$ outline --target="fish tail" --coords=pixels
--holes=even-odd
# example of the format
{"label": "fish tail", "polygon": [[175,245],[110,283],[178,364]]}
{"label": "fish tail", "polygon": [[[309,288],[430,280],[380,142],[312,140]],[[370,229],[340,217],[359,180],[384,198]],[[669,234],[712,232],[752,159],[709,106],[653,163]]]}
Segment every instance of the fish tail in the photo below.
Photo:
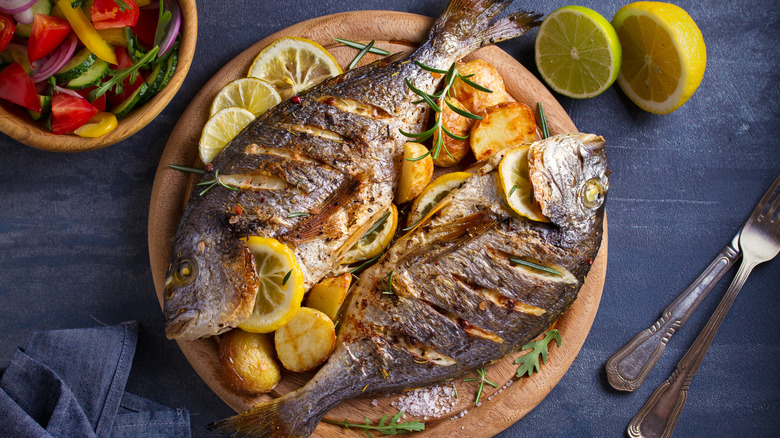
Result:
{"label": "fish tail", "polygon": [[541,14],[521,10],[514,12],[503,18],[495,20],[498,15],[511,4],[514,0],[452,0],[442,15],[434,24],[431,30],[430,37],[437,50],[447,51],[451,47],[451,41],[455,39],[461,43],[457,50],[464,55],[482,46],[510,39],[521,35],[540,24]]}
{"label": "fish tail", "polygon": [[307,437],[311,435],[322,417],[330,406],[323,407],[307,388],[302,388],[268,402],[258,404],[248,410],[231,417],[209,424],[206,428],[224,435],[259,438],[282,437]]}

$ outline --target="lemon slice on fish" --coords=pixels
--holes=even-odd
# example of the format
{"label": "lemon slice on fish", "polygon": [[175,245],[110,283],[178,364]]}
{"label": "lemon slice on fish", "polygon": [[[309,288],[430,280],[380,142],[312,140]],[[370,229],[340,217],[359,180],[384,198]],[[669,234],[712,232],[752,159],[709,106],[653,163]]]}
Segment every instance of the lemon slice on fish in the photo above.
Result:
{"label": "lemon slice on fish", "polygon": [[544,222],[549,222],[535,203],[533,197],[532,187],[530,181],[528,161],[528,155],[529,145],[524,145],[508,151],[499,164],[498,171],[500,188],[506,199],[508,204],[513,211],[522,216],[535,221]]}
{"label": "lemon slice on fish", "polygon": [[455,188],[461,185],[472,174],[467,172],[454,172],[440,176],[428,185],[413,203],[407,221],[407,227],[411,227],[415,225],[427,215],[433,211],[437,204]]}
{"label": "lemon slice on fish", "polygon": [[398,211],[395,205],[391,204],[390,208],[343,257],[342,264],[350,264],[371,258],[380,254],[391,242],[396,230],[398,222]]}
{"label": "lemon slice on fish", "polygon": [[248,110],[241,108],[227,108],[219,111],[210,118],[203,129],[199,144],[199,149],[200,157],[204,164],[210,163],[222,149],[245,127],[254,120],[255,116]]}
{"label": "lemon slice on fish", "polygon": [[281,97],[273,86],[257,78],[242,78],[228,83],[218,94],[214,99],[211,107],[210,114],[213,115],[219,111],[228,108],[236,107],[245,109],[251,112],[254,116],[258,116],[281,101]]}
{"label": "lemon slice on fish", "polygon": [[248,332],[263,333],[269,333],[285,325],[296,313],[299,309],[305,292],[303,274],[292,249],[275,239],[251,236],[246,240],[247,245],[254,256],[259,278],[259,287],[257,297],[252,315],[237,327]]}
{"label": "lemon slice on fish", "polygon": [[262,79],[275,87],[284,100],[303,91],[331,77],[341,74],[342,70],[335,58],[324,48],[316,42],[307,39],[296,37],[284,37],[274,42],[259,53],[250,68],[247,76]]}

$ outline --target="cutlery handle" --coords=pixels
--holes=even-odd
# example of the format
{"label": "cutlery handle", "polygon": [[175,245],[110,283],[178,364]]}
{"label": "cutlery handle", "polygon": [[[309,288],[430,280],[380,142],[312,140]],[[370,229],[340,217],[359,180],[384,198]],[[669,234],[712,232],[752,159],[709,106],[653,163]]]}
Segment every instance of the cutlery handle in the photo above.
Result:
{"label": "cutlery handle", "polygon": [[756,263],[747,263],[743,262],[728,290],[706,325],[668,379],[657,388],[630,423],[627,430],[629,436],[633,438],[670,438],[686,400],[688,388],[700,365],[721,323],[743,285]]}
{"label": "cutlery handle", "polygon": [[681,328],[700,303],[723,275],[729,270],[740,255],[738,243],[739,234],[729,243],[693,283],[664,310],[661,317],[649,328],[637,334],[632,340],[619,350],[607,361],[606,370],[609,383],[613,388],[624,391],[634,391],[641,385],[654,365],[659,359],[666,345],[673,334]]}

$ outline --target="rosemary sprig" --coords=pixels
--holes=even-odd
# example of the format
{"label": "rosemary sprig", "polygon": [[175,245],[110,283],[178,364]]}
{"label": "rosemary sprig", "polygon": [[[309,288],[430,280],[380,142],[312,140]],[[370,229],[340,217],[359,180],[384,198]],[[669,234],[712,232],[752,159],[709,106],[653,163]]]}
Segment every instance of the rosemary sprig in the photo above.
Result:
{"label": "rosemary sprig", "polygon": [[440,92],[433,94],[428,94],[417,88],[407,78],[405,82],[411,91],[422,98],[414,103],[425,103],[437,114],[433,127],[421,133],[409,133],[399,129],[403,135],[413,139],[418,142],[423,142],[435,134],[436,139],[431,150],[421,156],[407,159],[409,161],[417,161],[431,155],[433,159],[437,159],[443,149],[452,159],[451,154],[443,141],[443,136],[446,135],[457,140],[467,140],[468,134],[464,136],[457,135],[449,131],[443,126],[442,109],[445,105],[459,116],[481,121],[482,117],[465,110],[460,109],[450,102],[449,94],[454,83],[458,79],[481,91],[492,93],[492,90],[475,83],[468,78],[473,75],[462,75],[457,72],[455,62],[446,70],[437,69],[416,61],[417,65],[424,70],[435,73],[444,75],[444,87]]}
{"label": "rosemary sprig", "polygon": [[365,424],[331,420],[326,418],[322,420],[328,423],[342,426],[348,429],[351,428],[362,429],[369,438],[374,438],[369,431],[374,431],[382,433],[386,435],[394,435],[406,432],[417,432],[425,430],[425,424],[419,421],[403,422],[398,422],[404,413],[404,411],[400,411],[388,421],[389,414],[384,415],[377,426],[371,425],[370,420],[366,417]]}
{"label": "rosemary sprig", "polygon": [[288,218],[305,217],[310,216],[310,214],[306,212],[292,212],[287,215]]}
{"label": "rosemary sprig", "polygon": [[214,176],[216,177],[212,180],[202,181],[196,184],[196,186],[205,186],[205,189],[198,194],[202,196],[206,193],[213,188],[218,185],[233,191],[239,191],[242,189],[235,187],[233,187],[224,183],[219,177],[219,170],[216,170]]}
{"label": "rosemary sprig", "polygon": [[507,196],[507,197],[511,197],[515,190],[518,188],[516,184],[512,186]]}
{"label": "rosemary sprig", "polygon": [[548,127],[545,114],[541,102],[538,102],[537,105],[540,118],[540,124],[542,132],[542,136],[544,140],[550,136]]}
{"label": "rosemary sprig", "polygon": [[548,267],[519,258],[509,258],[509,261],[513,263],[534,269],[540,271],[548,273],[553,275],[562,276],[561,272]]}
{"label": "rosemary sprig", "polygon": [[531,349],[531,351],[517,358],[513,363],[520,364],[517,370],[516,376],[521,377],[526,374],[530,377],[534,372],[538,372],[540,366],[539,359],[540,355],[542,359],[542,364],[546,363],[548,355],[548,345],[551,340],[555,339],[559,348],[562,344],[562,340],[559,332],[556,328],[547,332],[541,340],[534,342],[530,342],[522,346],[522,350],[526,350]]}
{"label": "rosemary sprig", "polygon": [[354,68],[358,63],[365,55],[367,53],[368,53],[373,46],[376,40],[372,40],[369,44],[365,45],[365,46],[353,59],[348,66],[348,70],[350,70]]}
{"label": "rosemary sprig", "polygon": [[471,382],[476,381],[480,382],[477,392],[475,402],[475,406],[480,406],[480,399],[483,394],[484,390],[484,385],[487,384],[497,388],[498,386],[497,384],[487,379],[486,379],[484,367],[476,370],[476,372],[479,376],[479,378],[472,378],[464,379],[463,382]]}
{"label": "rosemary sprig", "polygon": [[87,98],[91,103],[93,101],[113,88],[118,95],[122,90],[122,81],[129,76],[133,75],[137,75],[137,71],[143,66],[153,60],[157,54],[159,47],[156,46],[146,54],[136,63],[122,70],[117,71],[113,70],[110,72],[113,76],[107,81],[100,84],[96,89],[91,91]]}
{"label": "rosemary sprig", "polygon": [[353,275],[357,272],[368,266],[378,260],[384,253],[382,253],[372,258],[365,260],[363,263],[356,267],[347,272]]}
{"label": "rosemary sprig", "polygon": [[[333,38],[338,42],[347,46],[360,50],[364,49],[368,45],[349,40],[338,38]],[[389,51],[373,46],[369,49],[369,53],[372,53],[380,55],[389,55],[390,53]]]}
{"label": "rosemary sprig", "polygon": [[394,270],[391,270],[390,275],[389,273],[388,279],[385,285],[385,290],[381,293],[386,294],[393,294],[392,285],[392,279],[394,274]]}
{"label": "rosemary sprig", "polygon": [[120,12],[124,12],[130,10],[131,8],[125,1],[121,0],[114,0],[118,7]]}
{"label": "rosemary sprig", "polygon": [[292,273],[292,269],[290,269],[286,274],[283,279],[282,284],[282,286],[286,285],[286,284],[290,277]]}
{"label": "rosemary sprig", "polygon": [[389,217],[391,213],[391,211],[387,211],[376,223],[373,224],[371,228],[368,229],[360,239],[364,238],[372,233],[382,227]]}
{"label": "rosemary sprig", "polygon": [[168,164],[168,167],[182,172],[199,174],[201,175],[205,174],[205,170],[201,169],[184,166],[177,165],[173,164]]}

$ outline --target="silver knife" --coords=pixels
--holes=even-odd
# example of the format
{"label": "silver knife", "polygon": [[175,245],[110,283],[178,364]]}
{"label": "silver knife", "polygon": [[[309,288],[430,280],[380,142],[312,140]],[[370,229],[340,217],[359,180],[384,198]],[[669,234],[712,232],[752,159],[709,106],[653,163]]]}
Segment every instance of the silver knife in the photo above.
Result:
{"label": "silver knife", "polygon": [[633,391],[640,387],[652,368],[659,359],[671,336],[683,325],[714,286],[742,255],[739,246],[739,232],[689,287],[664,310],[661,317],[649,328],[637,334],[632,340],[619,350],[607,361],[606,370],[609,383],[613,388],[624,391]]}

